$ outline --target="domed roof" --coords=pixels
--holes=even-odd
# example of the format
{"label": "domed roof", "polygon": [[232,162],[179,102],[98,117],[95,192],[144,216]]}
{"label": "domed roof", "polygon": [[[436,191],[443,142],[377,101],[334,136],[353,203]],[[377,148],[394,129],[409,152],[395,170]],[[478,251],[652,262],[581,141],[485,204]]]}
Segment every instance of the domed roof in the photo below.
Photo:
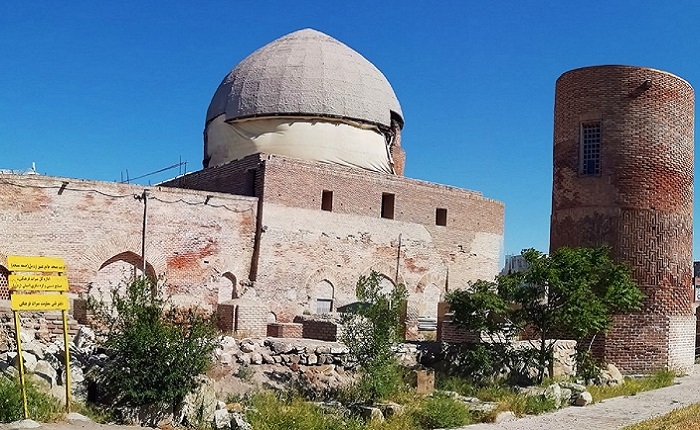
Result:
{"label": "domed roof", "polygon": [[255,51],[238,64],[224,79],[215,93],[207,113],[207,123],[224,113],[227,120],[258,116],[285,115],[302,115],[340,117],[389,126],[392,110],[403,121],[401,107],[389,82],[377,68],[360,54],[332,37],[312,29],[303,29],[284,36]]}

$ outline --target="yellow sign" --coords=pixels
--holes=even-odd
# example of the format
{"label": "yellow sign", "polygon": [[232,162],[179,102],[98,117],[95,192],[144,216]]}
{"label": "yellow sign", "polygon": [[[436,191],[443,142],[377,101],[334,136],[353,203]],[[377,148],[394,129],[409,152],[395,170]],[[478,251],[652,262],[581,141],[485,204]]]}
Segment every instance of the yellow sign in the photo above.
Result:
{"label": "yellow sign", "polygon": [[51,272],[65,272],[66,268],[64,261],[60,258],[48,257],[18,256],[11,255],[7,257],[7,269],[11,272],[40,272],[44,273]]}
{"label": "yellow sign", "polygon": [[69,301],[67,296],[62,294],[11,294],[11,309],[14,311],[44,311],[69,310]]}
{"label": "yellow sign", "polygon": [[9,275],[8,277],[9,289],[12,291],[16,290],[21,291],[68,291],[69,287],[67,278],[63,276],[35,275]]}

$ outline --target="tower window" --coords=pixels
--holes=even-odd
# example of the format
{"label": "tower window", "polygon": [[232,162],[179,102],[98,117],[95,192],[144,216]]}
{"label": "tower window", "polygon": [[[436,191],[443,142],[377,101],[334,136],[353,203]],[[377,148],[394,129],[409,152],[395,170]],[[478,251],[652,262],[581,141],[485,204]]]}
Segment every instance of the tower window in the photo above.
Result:
{"label": "tower window", "polygon": [[443,208],[437,208],[436,210],[435,223],[436,225],[441,226],[446,226],[447,222],[447,209]]}
{"label": "tower window", "polygon": [[325,211],[332,211],[333,201],[333,191],[325,190],[323,190],[322,195],[321,209]]}
{"label": "tower window", "polygon": [[381,218],[394,219],[395,195],[390,193],[383,193],[382,195]]}
{"label": "tower window", "polygon": [[601,173],[601,166],[600,162],[601,154],[601,126],[600,122],[594,122],[581,124],[581,152],[580,157],[581,161],[580,166],[580,173],[583,175],[595,175]]}

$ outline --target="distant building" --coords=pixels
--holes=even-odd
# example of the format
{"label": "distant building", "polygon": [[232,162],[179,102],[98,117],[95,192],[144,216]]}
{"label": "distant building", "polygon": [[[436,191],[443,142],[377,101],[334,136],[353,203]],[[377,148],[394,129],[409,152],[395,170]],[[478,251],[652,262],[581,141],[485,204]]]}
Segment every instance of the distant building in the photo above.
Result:
{"label": "distant building", "polygon": [[505,265],[501,272],[502,275],[505,274],[521,272],[525,270],[529,267],[529,264],[521,254],[515,255],[507,255],[505,259]]}

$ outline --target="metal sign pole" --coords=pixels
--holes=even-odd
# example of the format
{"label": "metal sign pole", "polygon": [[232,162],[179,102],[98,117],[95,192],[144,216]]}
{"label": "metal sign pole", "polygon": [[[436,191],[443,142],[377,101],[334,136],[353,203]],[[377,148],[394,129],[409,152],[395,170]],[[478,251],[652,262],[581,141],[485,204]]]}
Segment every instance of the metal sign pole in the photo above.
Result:
{"label": "metal sign pole", "polygon": [[64,340],[65,360],[66,377],[65,381],[66,403],[66,412],[69,413],[71,412],[71,374],[70,367],[69,344],[68,328],[67,319],[67,311],[62,309],[63,329]]}
{"label": "metal sign pole", "polygon": [[14,317],[16,335],[17,345],[17,355],[19,366],[19,372],[20,380],[23,402],[23,408],[24,418],[27,419],[29,418],[28,410],[27,395],[24,366],[22,352],[21,344],[20,327],[20,321],[19,316],[17,311],[13,311]]}

